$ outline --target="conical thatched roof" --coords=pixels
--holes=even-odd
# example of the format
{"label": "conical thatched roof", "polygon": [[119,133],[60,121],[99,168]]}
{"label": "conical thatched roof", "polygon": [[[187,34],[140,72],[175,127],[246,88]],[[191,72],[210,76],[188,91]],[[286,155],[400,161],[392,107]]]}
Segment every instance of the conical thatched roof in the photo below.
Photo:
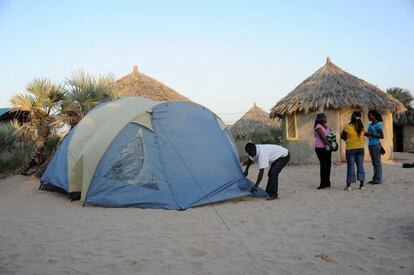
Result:
{"label": "conical thatched roof", "polygon": [[257,132],[261,132],[270,133],[270,131],[279,127],[280,126],[278,122],[274,120],[269,118],[269,114],[262,109],[258,107],[254,104],[255,105],[246,112],[235,124],[231,126],[230,130],[234,138],[244,138],[248,137],[252,133]]}
{"label": "conical thatched roof", "polygon": [[138,71],[138,67],[134,65],[133,71],[129,74],[116,81],[115,86],[114,92],[116,96],[139,96],[147,98],[158,101],[190,101],[188,98],[182,95],[160,82]]}
{"label": "conical thatched roof", "polygon": [[302,111],[306,113],[316,111],[321,111],[324,109],[339,109],[353,107],[358,107],[364,110],[374,109],[379,110],[386,110],[397,113],[403,112],[405,108],[401,103],[377,87],[369,83],[346,72],[334,64],[328,56],[326,64],[305,80],[291,92],[281,100],[272,108],[271,117],[281,116],[287,113]]}

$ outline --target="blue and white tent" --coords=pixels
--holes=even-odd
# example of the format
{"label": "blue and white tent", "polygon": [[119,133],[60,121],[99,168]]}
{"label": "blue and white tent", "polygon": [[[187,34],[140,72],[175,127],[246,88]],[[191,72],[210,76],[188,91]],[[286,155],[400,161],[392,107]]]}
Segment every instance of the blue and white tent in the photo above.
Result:
{"label": "blue and white tent", "polygon": [[[253,183],[243,175],[238,159],[236,149],[231,136],[221,120],[213,113],[204,107],[190,102],[158,102],[138,97],[125,97],[99,106],[86,115],[76,127],[70,132],[57,151],[41,179],[42,184],[51,184],[69,193],[81,193],[81,200],[86,204],[113,207],[133,207],[175,209],[180,210],[200,205],[248,195]],[[264,191],[259,190],[258,195],[265,195]]]}

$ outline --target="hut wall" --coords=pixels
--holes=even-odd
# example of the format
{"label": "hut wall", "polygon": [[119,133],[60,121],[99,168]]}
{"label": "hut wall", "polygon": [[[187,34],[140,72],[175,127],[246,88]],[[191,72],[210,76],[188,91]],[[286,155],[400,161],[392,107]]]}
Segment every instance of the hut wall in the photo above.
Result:
{"label": "hut wall", "polygon": [[[283,145],[289,150],[291,157],[290,164],[295,165],[311,164],[315,164],[319,163],[315,152],[314,145],[315,140],[314,127],[314,123],[317,112],[305,114],[303,113],[298,113],[297,117],[298,119],[297,123],[298,131],[298,140],[286,140],[286,121],[284,117],[283,120],[282,129],[283,133]],[[328,124],[331,129],[337,136],[339,139],[339,112],[334,110],[328,110],[324,112],[328,118]],[[339,162],[339,156],[338,152],[332,154],[332,162]]]}
{"label": "hut wall", "polygon": [[414,125],[404,125],[402,129],[403,133],[403,148],[404,152],[413,151],[414,151]]}
{"label": "hut wall", "polygon": [[248,141],[249,140],[241,139],[236,139],[235,141],[239,156],[239,160],[242,161],[246,161],[248,157],[247,153],[245,151],[245,146]]}
{"label": "hut wall", "polygon": [[[286,140],[286,125],[285,116],[283,119],[282,129],[283,133],[283,144],[289,151],[291,155],[291,159],[290,164],[296,165],[317,164],[319,163],[314,150],[314,143],[315,139],[313,127],[314,127],[314,122],[317,112],[307,114],[301,113],[298,114],[298,140]],[[326,110],[324,111],[328,118],[328,125],[337,138],[337,139],[340,144],[340,149],[332,154],[332,162],[337,162],[346,161],[345,156],[345,145],[344,141],[340,141],[340,134],[345,125],[350,122],[350,116],[353,110]],[[389,112],[382,113],[384,122],[383,123],[384,139],[381,141],[386,153],[382,158],[384,160],[392,159],[393,145],[393,133],[392,114]],[[368,150],[368,143],[366,140],[366,146],[365,161],[370,161],[370,158]],[[366,128],[368,125],[367,115],[363,112],[363,123]],[[349,114],[349,118],[343,116]],[[411,137],[414,137],[413,132]]]}
{"label": "hut wall", "polygon": [[[384,139],[380,140],[382,145],[386,151],[386,154],[381,158],[384,160],[388,160],[392,159],[393,147],[393,134],[392,113],[388,112],[381,112],[383,119],[383,127]],[[352,112],[358,109],[344,109],[340,111],[341,115],[340,120],[340,131],[348,124],[351,118]],[[340,145],[340,157],[341,161],[346,161],[345,152],[346,147],[345,142],[341,140]],[[362,111],[362,120],[366,131],[368,127],[369,121],[367,115],[367,111]],[[368,138],[365,138],[365,152],[364,161],[371,161],[368,148]],[[337,136],[339,138],[340,136],[340,132]]]}
{"label": "hut wall", "polygon": [[383,127],[384,139],[381,140],[381,143],[385,150],[386,150],[386,154],[382,156],[383,161],[384,160],[391,160],[393,157],[393,150],[394,152],[393,145],[394,147],[393,140],[393,122],[392,113],[390,112],[381,112],[381,114],[383,118]]}

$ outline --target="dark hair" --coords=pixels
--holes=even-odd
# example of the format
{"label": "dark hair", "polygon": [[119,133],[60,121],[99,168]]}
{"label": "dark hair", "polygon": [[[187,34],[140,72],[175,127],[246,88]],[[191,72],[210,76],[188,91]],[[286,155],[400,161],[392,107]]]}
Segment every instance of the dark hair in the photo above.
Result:
{"label": "dark hair", "polygon": [[378,122],[382,122],[383,120],[381,114],[376,110],[370,110],[368,113],[375,117],[375,118]]}
{"label": "dark hair", "polygon": [[359,137],[364,127],[361,118],[361,112],[359,111],[354,111],[352,114],[350,124],[353,124],[355,127],[358,134]]}
{"label": "dark hair", "polygon": [[248,150],[250,151],[256,149],[256,148],[255,144],[251,143],[247,143],[245,146],[245,151],[249,151]]}
{"label": "dark hair", "polygon": [[314,126],[315,129],[317,125],[322,123],[323,122],[327,120],[327,117],[325,113],[318,113],[316,116]]}

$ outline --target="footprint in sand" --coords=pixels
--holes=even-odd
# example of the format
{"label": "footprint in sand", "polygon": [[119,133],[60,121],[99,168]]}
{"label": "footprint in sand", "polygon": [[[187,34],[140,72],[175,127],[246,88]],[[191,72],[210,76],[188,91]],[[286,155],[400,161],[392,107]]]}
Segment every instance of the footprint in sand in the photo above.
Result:
{"label": "footprint in sand", "polygon": [[123,263],[129,266],[137,265],[138,263],[138,261],[129,259],[130,260],[125,260]]}
{"label": "footprint in sand", "polygon": [[204,251],[197,248],[192,247],[188,247],[187,249],[186,247],[186,253],[191,256],[194,257],[202,257],[206,255],[208,253]]}
{"label": "footprint in sand", "polygon": [[50,259],[46,262],[49,264],[56,264],[58,261],[54,259]]}
{"label": "footprint in sand", "polygon": [[322,254],[318,254],[314,257],[322,258],[321,259],[326,262],[330,262],[335,263],[335,262],[329,255],[321,253]]}

